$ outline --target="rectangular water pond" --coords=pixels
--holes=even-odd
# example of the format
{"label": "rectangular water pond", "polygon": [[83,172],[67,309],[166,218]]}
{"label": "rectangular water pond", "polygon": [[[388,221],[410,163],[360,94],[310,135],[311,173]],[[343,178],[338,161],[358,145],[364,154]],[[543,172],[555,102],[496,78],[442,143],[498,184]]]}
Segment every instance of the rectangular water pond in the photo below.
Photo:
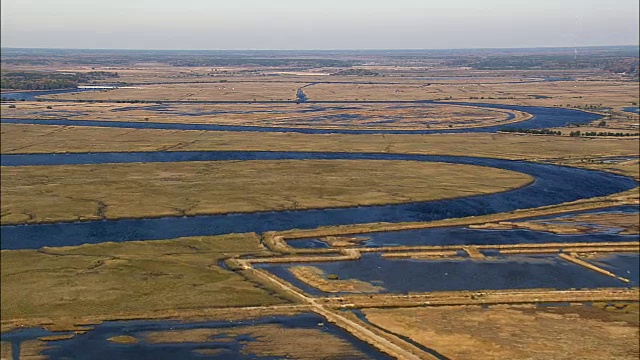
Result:
{"label": "rectangular water pond", "polygon": [[322,291],[302,281],[292,274],[291,269],[298,267],[312,268],[317,272],[324,272],[325,283],[330,284],[332,280],[328,280],[327,276],[346,283],[350,281],[359,284],[369,284],[368,292],[397,293],[446,291],[546,288],[559,289],[613,287],[626,287],[632,285],[564,260],[555,255],[523,255],[488,257],[484,259],[476,259],[460,257],[447,259],[439,259],[383,258],[380,253],[365,253],[360,260],[310,263],[280,264],[262,264],[258,266],[288,281],[312,295],[340,294],[355,293],[360,291]]}
{"label": "rectangular water pond", "polygon": [[[352,243],[351,247],[373,247],[437,245],[486,245],[521,244],[585,242],[615,242],[638,241],[638,235],[622,235],[614,231],[595,233],[564,235],[548,232],[523,229],[498,230],[473,229],[466,226],[455,226],[409,230],[405,230],[346,235],[340,237],[362,239]],[[638,214],[638,206],[618,206],[605,209],[599,209],[567,213],[560,215],[543,216],[517,220],[516,222],[535,220],[561,220],[566,217],[583,214],[595,214],[617,212],[631,214]],[[330,246],[320,238],[306,238],[286,241],[289,245],[295,248],[326,248]]]}

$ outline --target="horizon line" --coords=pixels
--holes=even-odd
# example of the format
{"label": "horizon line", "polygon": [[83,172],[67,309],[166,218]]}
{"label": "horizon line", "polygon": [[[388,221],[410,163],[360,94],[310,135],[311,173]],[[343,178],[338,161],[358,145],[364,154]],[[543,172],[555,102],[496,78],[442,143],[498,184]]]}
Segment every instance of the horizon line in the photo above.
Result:
{"label": "horizon line", "polygon": [[618,47],[636,47],[640,48],[640,43],[638,44],[595,45],[569,46],[543,46],[521,47],[471,47],[449,48],[328,48],[320,49],[316,48],[294,49],[280,49],[258,48],[216,49],[183,49],[175,48],[169,49],[147,48],[84,48],[62,47],[28,47],[0,46],[0,49],[39,50],[101,50],[124,51],[423,51],[446,50],[500,50],[553,49],[568,49]]}

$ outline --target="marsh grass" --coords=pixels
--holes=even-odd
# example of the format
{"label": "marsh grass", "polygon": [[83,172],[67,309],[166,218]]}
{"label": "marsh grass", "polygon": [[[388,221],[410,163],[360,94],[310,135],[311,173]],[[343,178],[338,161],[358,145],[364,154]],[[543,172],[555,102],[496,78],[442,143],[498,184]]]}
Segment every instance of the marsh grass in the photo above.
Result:
{"label": "marsh grass", "polygon": [[512,171],[468,165],[401,161],[323,160],[288,160],[284,161],[235,161],[83,165],[6,167],[2,168],[2,224],[21,223],[172,216],[354,206],[422,201],[497,192],[523,186],[533,181],[530,176]]}
{"label": "marsh grass", "polygon": [[221,268],[217,263],[224,258],[249,254],[264,255],[270,254],[260,243],[257,234],[234,234],[222,236],[181,238],[173,240],[99,244],[60,248],[45,248],[37,250],[2,251],[1,274],[1,311],[3,323],[28,323],[32,321],[71,324],[84,318],[112,318],[136,316],[141,318],[158,312],[241,306],[266,306],[286,303],[286,301],[235,273]]}
{"label": "marsh grass", "polygon": [[282,357],[300,359],[318,359],[363,358],[367,356],[354,348],[349,342],[321,329],[285,327],[277,324],[261,324],[263,325],[241,326],[221,329],[213,328],[199,328],[187,330],[157,331],[144,333],[145,341],[155,344],[176,343],[184,342],[193,343],[206,343],[214,339],[218,342],[229,341],[233,342],[237,336],[244,335],[256,340],[248,342],[242,350],[242,354],[257,356]]}
{"label": "marsh grass", "polygon": [[158,151],[241,150],[287,151],[364,152],[432,154],[539,160],[548,159],[571,159],[578,160],[601,157],[638,155],[639,138],[577,138],[558,136],[476,133],[419,135],[369,135],[319,134],[224,132],[157,130],[147,129],[129,129],[6,124],[0,124],[1,136],[0,149],[3,154],[17,153]]}
{"label": "marsh grass", "polygon": [[502,305],[485,308],[478,306],[451,306],[424,308],[368,309],[364,311],[369,321],[388,330],[408,337],[428,347],[435,348],[443,355],[452,358],[472,358],[476,354],[481,353],[488,358],[571,359],[581,358],[598,359],[636,359],[638,354],[637,304],[635,308],[635,321],[623,322],[600,309],[583,305],[560,307],[506,306]]}
{"label": "marsh grass", "polygon": [[[422,81],[416,81],[410,77],[394,80],[386,79],[387,83],[369,83],[371,79],[356,79],[348,77],[341,79],[347,82],[359,81],[362,83],[320,83],[305,87],[304,91],[309,99],[328,101],[356,101],[443,100],[498,103],[543,106],[581,106],[597,104],[616,107],[627,106],[633,102],[637,102],[638,82],[607,77],[595,78],[593,74],[571,81],[524,81],[517,75],[513,73],[501,78],[492,77],[492,72],[487,72],[483,75],[435,82],[428,86]],[[226,83],[192,83],[147,85],[140,89],[120,89],[96,92],[73,93],[45,96],[51,99],[90,100],[139,100],[162,101],[172,100],[201,101],[261,101],[284,100],[295,101],[297,89],[311,83],[314,79],[304,76],[292,76],[271,81],[265,79],[229,77]]]}
{"label": "marsh grass", "polygon": [[[514,123],[528,119],[530,115],[519,111],[444,104],[415,104],[411,106],[395,106],[391,104],[352,104],[345,109],[329,104],[232,104],[166,104],[153,106],[148,104],[124,103],[31,102],[24,102],[13,108],[3,104],[2,108],[3,116],[10,118],[29,118],[42,119],[63,117],[72,120],[129,121],[138,122],[189,123],[227,125],[341,129],[436,129],[463,128]],[[509,115],[513,115],[513,119],[508,119]]]}

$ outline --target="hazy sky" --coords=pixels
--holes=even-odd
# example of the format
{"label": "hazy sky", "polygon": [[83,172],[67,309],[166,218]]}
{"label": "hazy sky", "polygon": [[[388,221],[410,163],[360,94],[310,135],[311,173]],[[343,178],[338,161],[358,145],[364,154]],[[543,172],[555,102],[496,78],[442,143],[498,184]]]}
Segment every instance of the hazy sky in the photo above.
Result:
{"label": "hazy sky", "polygon": [[614,45],[637,45],[639,41],[639,0],[452,0],[318,0],[314,1],[286,0],[1,0],[1,46],[9,47],[106,48],[133,49],[413,49]]}

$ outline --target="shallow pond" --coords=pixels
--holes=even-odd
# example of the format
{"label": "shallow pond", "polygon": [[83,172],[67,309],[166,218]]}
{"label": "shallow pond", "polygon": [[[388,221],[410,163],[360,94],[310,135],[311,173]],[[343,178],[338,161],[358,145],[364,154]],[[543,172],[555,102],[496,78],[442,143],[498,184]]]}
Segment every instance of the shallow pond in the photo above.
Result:
{"label": "shallow pond", "polygon": [[260,264],[259,266],[288,281],[312,295],[324,295],[328,294],[310,286],[294,277],[287,268],[295,266],[313,266],[322,270],[327,274],[337,274],[342,280],[355,279],[371,283],[384,288],[382,292],[397,293],[447,291],[463,291],[542,288],[565,289],[577,288],[626,287],[632,285],[561,259],[555,255],[520,255],[491,257],[481,260],[466,258],[424,260],[383,258],[380,253],[365,253],[360,260],[312,263],[282,264]]}

